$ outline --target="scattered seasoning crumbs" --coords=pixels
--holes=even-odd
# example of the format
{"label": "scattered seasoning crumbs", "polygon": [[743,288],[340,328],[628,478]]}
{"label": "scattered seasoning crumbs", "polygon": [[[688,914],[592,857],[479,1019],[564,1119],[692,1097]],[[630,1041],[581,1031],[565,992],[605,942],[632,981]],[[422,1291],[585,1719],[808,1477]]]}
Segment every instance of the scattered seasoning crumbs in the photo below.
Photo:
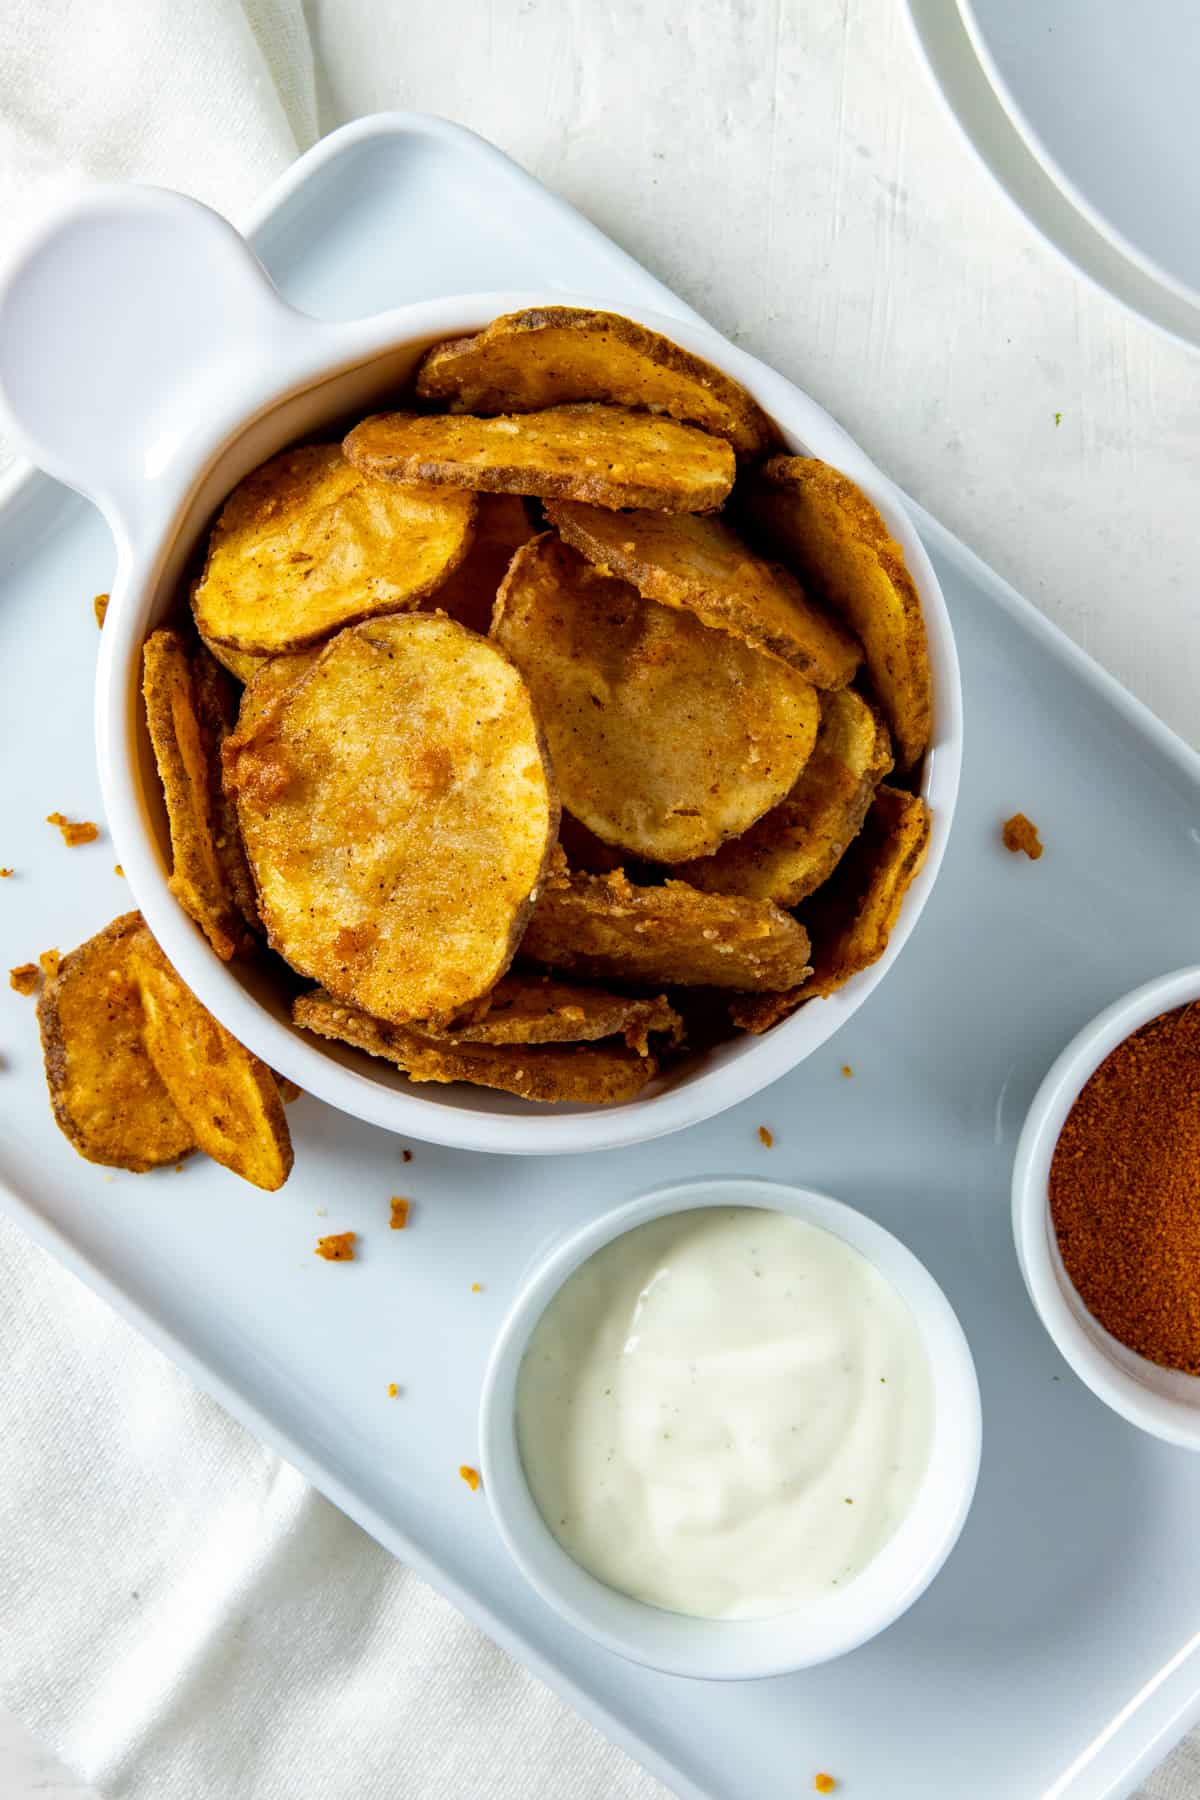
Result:
{"label": "scattered seasoning crumbs", "polygon": [[349,1261],[355,1259],[355,1250],[356,1232],[350,1231],[344,1233],[325,1236],[319,1239],[314,1254],[328,1261]]}
{"label": "scattered seasoning crumbs", "polygon": [[14,872],[13,868],[9,867],[0,868],[0,878],[9,878],[13,876]]}
{"label": "scattered seasoning crumbs", "polygon": [[831,1793],[836,1789],[837,1783],[834,1777],[824,1772],[820,1772],[815,1775],[813,1784],[816,1791],[823,1794]]}
{"label": "scattered seasoning crumbs", "polygon": [[38,965],[31,963],[11,968],[9,976],[10,988],[23,995],[31,995],[38,989],[41,977]]}
{"label": "scattered seasoning crumbs", "polygon": [[392,1382],[388,1384],[387,1393],[389,1398],[395,1398],[399,1393],[398,1383]]}
{"label": "scattered seasoning crumbs", "polygon": [[1054,418],[1055,427],[1057,428],[1061,426],[1063,415],[1061,411],[1055,411]]}
{"label": "scattered seasoning crumbs", "polygon": [[409,1149],[406,1148],[402,1150],[402,1156],[403,1160],[406,1164],[411,1162],[413,1159],[413,1152]]}
{"label": "scattered seasoning crumbs", "polygon": [[124,878],[124,871],[122,865],[115,863],[113,871],[115,875],[120,878]]}
{"label": "scattered seasoning crumbs", "polygon": [[390,1218],[390,1230],[402,1230],[408,1227],[411,1203],[409,1199],[402,1197],[392,1197],[390,1204],[391,1209]]}
{"label": "scattered seasoning crumbs", "polygon": [[460,1465],[459,1474],[473,1492],[477,1490],[482,1482],[479,1473],[475,1468],[468,1465]]}
{"label": "scattered seasoning crumbs", "polygon": [[474,1282],[471,1286],[471,1293],[479,1293],[483,1291],[482,1284],[478,1282]]}
{"label": "scattered seasoning crumbs", "polygon": [[1018,812],[1005,821],[1002,830],[1002,840],[1006,849],[1015,854],[1023,851],[1031,860],[1039,860],[1043,853],[1043,847],[1036,826],[1022,813]]}
{"label": "scattered seasoning crumbs", "polygon": [[103,628],[110,597],[108,593],[100,593],[93,598],[93,606],[97,627]]}
{"label": "scattered seasoning crumbs", "polygon": [[757,1132],[758,1138],[765,1148],[772,1149],[774,1142],[774,1137],[772,1132],[764,1125],[759,1125]]}
{"label": "scattered seasoning crumbs", "polygon": [[853,1074],[852,1066],[848,1064],[843,1064],[841,1068],[841,1075],[847,1079],[852,1078]]}
{"label": "scattered seasoning crumbs", "polygon": [[57,974],[61,958],[61,954],[58,949],[54,948],[40,954],[39,961],[42,970],[48,979],[53,979]]}
{"label": "scattered seasoning crumbs", "polygon": [[88,821],[73,822],[60,812],[54,812],[46,816],[46,821],[59,828],[67,847],[74,847],[94,841],[99,835],[98,827],[92,822]]}

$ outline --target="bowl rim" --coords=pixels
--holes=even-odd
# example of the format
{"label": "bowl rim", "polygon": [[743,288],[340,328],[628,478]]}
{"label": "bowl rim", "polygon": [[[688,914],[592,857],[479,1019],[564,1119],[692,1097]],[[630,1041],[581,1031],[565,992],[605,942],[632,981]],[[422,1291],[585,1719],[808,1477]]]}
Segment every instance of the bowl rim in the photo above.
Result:
{"label": "bowl rim", "polygon": [[[198,440],[186,483],[181,478],[141,540],[118,541],[119,561],[97,669],[96,739],[102,791],[113,840],[133,898],[168,957],[204,1004],[240,1041],[303,1089],[341,1110],[398,1134],[468,1150],[524,1154],[569,1153],[628,1146],[704,1121],[759,1091],[820,1048],[861,1006],[892,967],[923,911],[941,866],[956,807],[962,754],[962,688],[954,636],[941,587],[920,538],[895,489],[833,420],[802,391],[704,324],[593,296],[532,291],[447,296],[332,328],[314,321],[328,352],[317,371],[208,441]],[[662,1091],[611,1107],[499,1110],[454,1099],[434,1099],[351,1068],[268,1012],[215,955],[167,888],[167,868],[140,779],[136,695],[140,688],[140,650],[158,598],[161,565],[181,530],[193,500],[253,424],[283,410],[285,403],[405,346],[474,330],[500,313],[549,303],[621,311],[710,361],[747,387],[793,446],[834,462],[866,490],[902,548],[922,602],[935,690],[935,741],[925,759],[922,788],[933,813],[930,848],[881,959],[823,1002],[819,1016],[811,1007]]]}
{"label": "bowl rim", "polygon": [[[527,1274],[493,1341],[479,1406],[480,1468],[493,1519],[508,1553],[536,1593],[561,1617],[607,1649],[631,1662],[699,1680],[765,1679],[831,1661],[873,1638],[908,1610],[939,1572],[961,1534],[974,1496],[981,1459],[982,1421],[979,1387],[969,1343],[948,1298],[925,1266],[901,1240],[862,1211],[814,1189],[758,1176],[703,1177],[649,1190],[575,1229],[542,1254]],[[609,1588],[575,1562],[553,1537],[536,1506],[523,1473],[515,1430],[515,1386],[527,1341],[554,1295],[573,1272],[601,1247],[642,1224],[680,1212],[734,1206],[780,1211],[829,1231],[858,1251],[893,1284],[911,1310],[929,1357],[934,1384],[934,1433],[927,1470],[907,1515],[865,1570],[835,1597],[800,1611],[756,1620],[710,1620],[668,1612]]]}
{"label": "bowl rim", "polygon": [[[1127,1422],[1170,1444],[1200,1452],[1200,1378],[1164,1370],[1126,1348],[1089,1314],[1080,1299],[1073,1307],[1064,1288],[1071,1286],[1059,1253],[1049,1207],[1049,1173],[1054,1150],[1067,1116],[1086,1083],[1109,1054],[1132,1033],[1163,1014],[1200,999],[1200,965],[1189,965],[1156,977],[1117,998],[1081,1028],[1055,1059],[1033,1097],[1019,1138],[1013,1166],[1011,1212],[1017,1260],[1029,1297],[1045,1330],[1071,1369],[1092,1392]],[[1174,1374],[1180,1387],[1195,1381],[1196,1401],[1189,1406],[1148,1385],[1152,1372],[1157,1381]]]}

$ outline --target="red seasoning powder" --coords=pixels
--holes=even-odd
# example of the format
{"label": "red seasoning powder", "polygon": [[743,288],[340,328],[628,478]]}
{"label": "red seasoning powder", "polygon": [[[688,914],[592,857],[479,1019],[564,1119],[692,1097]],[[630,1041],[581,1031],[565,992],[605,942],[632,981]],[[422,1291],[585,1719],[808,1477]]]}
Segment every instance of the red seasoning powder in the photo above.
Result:
{"label": "red seasoning powder", "polygon": [[1118,1045],[1087,1082],[1065,1123],[1053,1156],[1049,1185],[1052,1216],[1065,1268],[1089,1311],[1124,1345],[1159,1365],[1200,1375],[1200,1004],[1195,1003],[1160,1016]]}

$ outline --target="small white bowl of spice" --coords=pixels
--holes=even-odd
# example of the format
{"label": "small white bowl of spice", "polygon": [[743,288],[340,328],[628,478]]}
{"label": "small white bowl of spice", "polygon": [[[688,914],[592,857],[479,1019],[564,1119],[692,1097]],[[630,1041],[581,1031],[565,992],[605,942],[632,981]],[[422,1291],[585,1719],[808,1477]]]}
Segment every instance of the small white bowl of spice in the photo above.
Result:
{"label": "small white bowl of spice", "polygon": [[1048,1072],[1031,1106],[1017,1149],[1013,1181],[1013,1223],[1019,1263],[1034,1306],[1062,1355],[1087,1386],[1126,1420],[1168,1443],[1200,1451],[1200,967],[1189,967],[1153,980],[1110,1005],[1069,1044]]}
{"label": "small white bowl of spice", "polygon": [[630,1660],[682,1675],[730,1680],[783,1673],[830,1660],[874,1637],[911,1605],[936,1574],[963,1528],[981,1456],[979,1394],[970,1351],[951,1307],[929,1273],[896,1238],[862,1214],[825,1195],[760,1180],[720,1177],[656,1191],[613,1211],[572,1236],[534,1271],[503,1325],[485,1381],[480,1430],[484,1486],[506,1547],[542,1598],[579,1629]]}

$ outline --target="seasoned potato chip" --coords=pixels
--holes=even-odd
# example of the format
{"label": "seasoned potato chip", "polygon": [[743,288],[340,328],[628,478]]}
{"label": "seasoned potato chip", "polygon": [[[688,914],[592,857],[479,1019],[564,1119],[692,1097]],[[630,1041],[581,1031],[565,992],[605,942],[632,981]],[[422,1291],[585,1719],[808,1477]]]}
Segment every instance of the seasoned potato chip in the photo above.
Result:
{"label": "seasoned potato chip", "polygon": [[228,742],[226,767],[271,944],[294,968],[376,1015],[393,1021],[445,1019],[491,988],[509,966],[554,843],[559,810],[542,741],[523,679],[500,650],[452,620],[435,615],[408,613],[343,630],[258,724]]}
{"label": "seasoned potato chip", "polygon": [[438,589],[422,603],[422,611],[441,611],[482,636],[489,633],[496,596],[515,552],[537,533],[526,500],[512,493],[480,494],[474,540],[465,560]]}
{"label": "seasoned potato chip", "polygon": [[191,664],[198,719],[209,753],[206,759],[215,853],[231,896],[252,931],[260,930],[255,890],[242,842],[234,803],[224,790],[222,768],[223,747],[238,719],[238,706],[230,677],[202,646],[193,656]]}
{"label": "seasoned potato chip", "polygon": [[706,626],[735,636],[754,649],[789,664],[819,688],[837,689],[850,682],[861,658],[858,646],[838,623],[812,606],[797,582],[782,569],[754,557],[727,525],[715,519],[664,516],[648,511],[619,515],[594,507],[555,502],[547,507],[547,516],[564,538],[597,566],[634,584],[645,597],[695,614]]}
{"label": "seasoned potato chip", "polygon": [[663,413],[729,440],[739,454],[754,455],[766,450],[773,437],[772,425],[746,391],[718,369],[651,330],[618,314],[567,307],[549,307],[502,315],[476,335],[439,344],[427,353],[417,373],[417,393],[423,399],[449,402],[449,411],[488,415],[529,411],[579,401],[604,401]]}
{"label": "seasoned potato chip", "polygon": [[744,830],[791,789],[813,748],[819,716],[815,689],[792,668],[754,652],[730,636],[711,632],[690,615],[644,600],[630,584],[602,573],[549,532],[521,549],[513,560],[497,604],[492,633],[523,673],[546,734],[562,800],[598,838],[654,861],[676,862],[711,850]]}
{"label": "seasoned potato chip", "polygon": [[925,629],[919,598],[905,564],[902,549],[891,537],[880,514],[863,492],[845,476],[814,457],[772,457],[747,485],[744,511],[768,542],[857,635],[863,645],[867,672],[891,729],[900,768],[910,768],[928,746],[932,725],[931,679]]}
{"label": "seasoned potato chip", "polygon": [[706,894],[679,880],[655,887],[635,887],[618,871],[606,877],[554,874],[539,899],[522,942],[522,957],[599,979],[771,991],[795,986],[808,975],[809,938],[802,925],[768,901]]}
{"label": "seasoned potato chip", "polygon": [[864,821],[875,790],[893,766],[889,736],[880,716],[851,688],[821,696],[821,722],[813,752],[791,793],[741,836],[721,846],[713,855],[680,866],[678,876],[707,891],[765,898],[791,909],[828,879]]}
{"label": "seasoned potato chip", "polygon": [[754,995],[734,1003],[730,1010],[734,1024],[759,1034],[789,1014],[801,1001],[829,995],[882,957],[908,890],[924,861],[930,838],[930,812],[922,798],[882,784],[878,790],[862,830],[829,883],[818,892],[805,909],[805,921],[812,934],[814,967],[810,978],[789,993],[770,996],[767,1002]]}
{"label": "seasoned potato chip", "polygon": [[252,733],[291,689],[313,666],[323,651],[321,646],[310,649],[264,659],[258,671],[247,684],[241,696],[234,737],[236,741],[228,752],[223,752],[223,760],[227,764],[236,752],[237,745]]}
{"label": "seasoned potato chip", "polygon": [[352,430],[343,445],[348,460],[369,474],[395,482],[445,483],[452,487],[589,501],[603,507],[642,507],[671,512],[707,511],[720,506],[732,487],[736,463],[729,442],[663,417],[600,404],[580,404],[497,418],[393,413],[369,417]]}
{"label": "seasoned potato chip", "polygon": [[213,735],[216,684],[205,676],[208,719],[202,719],[193,669],[183,638],[173,630],[159,629],[147,640],[143,652],[143,691],[148,729],[162,784],[170,831],[172,858],[171,890],[223,961],[254,947],[238,899],[246,900],[249,890],[234,889],[234,868],[240,854],[236,830],[225,816],[220,774],[220,743]]}
{"label": "seasoned potato chip", "polygon": [[449,1044],[529,1044],[587,1042],[622,1035],[629,1046],[647,1055],[649,1032],[665,1032],[677,1043],[682,1035],[682,1022],[664,995],[644,999],[611,993],[598,988],[572,985],[529,973],[511,973],[504,977],[470,1016],[428,1036]]}
{"label": "seasoned potato chip", "polygon": [[541,1044],[508,1045],[452,1043],[427,1037],[411,1028],[380,1020],[319,990],[295,1001],[295,1021],[306,1029],[393,1062],[414,1082],[465,1082],[509,1092],[531,1101],[612,1104],[633,1099],[657,1073],[657,1061],[625,1046]]}
{"label": "seasoned potato chip", "polygon": [[46,1075],[56,1123],[82,1157],[93,1163],[139,1172],[177,1161],[194,1147],[194,1137],[154,1067],[142,1038],[143,1013],[135,978],[134,953],[142,943],[153,942],[138,911],[120,917],[60,961],[56,974],[45,983],[37,1008]]}
{"label": "seasoned potato chip", "polygon": [[133,972],[142,1005],[144,1044],[157,1073],[198,1146],[214,1160],[257,1187],[272,1191],[284,1185],[293,1164],[292,1144],[275,1073],[236,1040],[191,993],[147,931],[138,938],[132,953]]}
{"label": "seasoned potato chip", "polygon": [[238,650],[201,635],[201,641],[210,654],[238,681],[244,685],[248,684],[271,658],[267,655]]}
{"label": "seasoned potato chip", "polygon": [[246,477],[228,499],[213,530],[204,572],[193,593],[193,608],[200,633],[213,641],[240,651],[276,653],[311,646],[350,623],[411,608],[446,579],[468,553],[476,508],[470,496],[440,487],[379,483],[344,459],[340,446],[325,444],[283,452]]}

